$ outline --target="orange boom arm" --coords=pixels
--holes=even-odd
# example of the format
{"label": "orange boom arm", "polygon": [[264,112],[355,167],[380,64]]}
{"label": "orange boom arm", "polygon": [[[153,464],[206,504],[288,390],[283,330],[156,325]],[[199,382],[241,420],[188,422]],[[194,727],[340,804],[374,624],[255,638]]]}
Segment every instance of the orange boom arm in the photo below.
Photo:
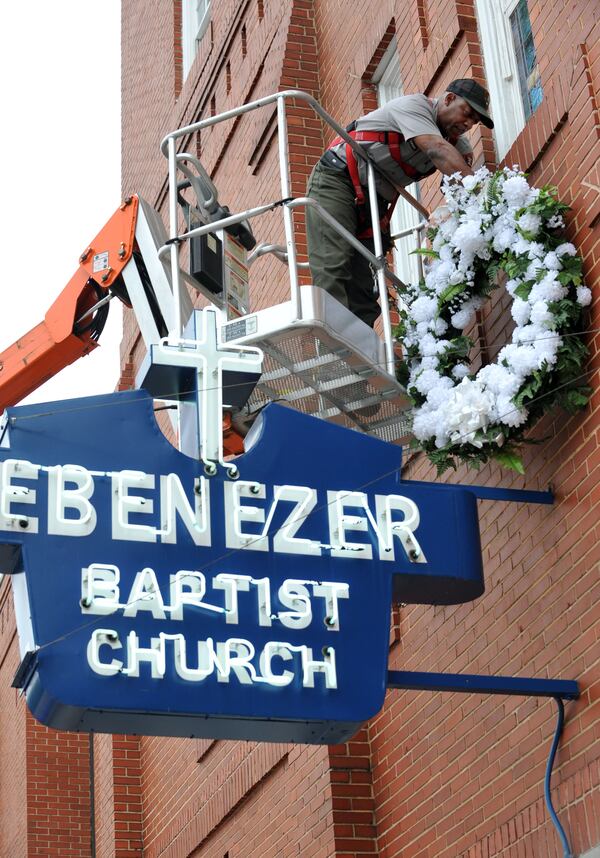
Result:
{"label": "orange boom arm", "polygon": [[68,365],[96,348],[97,344],[89,318],[82,319],[108,292],[132,256],[139,199],[135,196],[128,199],[115,213],[80,257],[80,266],[46,315],[44,320],[0,354],[0,411],[18,402]]}

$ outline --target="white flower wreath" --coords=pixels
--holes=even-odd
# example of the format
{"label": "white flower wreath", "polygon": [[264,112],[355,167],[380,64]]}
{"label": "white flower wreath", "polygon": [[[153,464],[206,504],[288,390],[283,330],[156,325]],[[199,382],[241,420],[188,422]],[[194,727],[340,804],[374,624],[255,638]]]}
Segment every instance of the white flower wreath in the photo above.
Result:
{"label": "white flower wreath", "polygon": [[[427,257],[424,280],[417,286],[409,286],[402,297],[397,335],[403,346],[405,359],[400,375],[413,402],[412,423],[414,437],[441,472],[461,459],[476,467],[492,458],[522,473],[524,469],[516,450],[540,415],[558,403],[572,412],[586,405],[591,389],[579,383],[587,350],[580,337],[576,336],[582,308],[591,302],[591,291],[581,283],[581,262],[573,245],[562,240],[559,233],[564,224],[562,214],[568,207],[557,200],[554,187],[531,188],[524,174],[515,167],[491,173],[483,167],[470,177],[446,176],[442,186],[447,205],[429,225],[430,249],[422,251]],[[513,300],[511,311],[515,324],[511,342],[500,350],[496,362],[485,365],[472,375],[467,356],[474,343],[464,334],[494,288],[502,282]]]}

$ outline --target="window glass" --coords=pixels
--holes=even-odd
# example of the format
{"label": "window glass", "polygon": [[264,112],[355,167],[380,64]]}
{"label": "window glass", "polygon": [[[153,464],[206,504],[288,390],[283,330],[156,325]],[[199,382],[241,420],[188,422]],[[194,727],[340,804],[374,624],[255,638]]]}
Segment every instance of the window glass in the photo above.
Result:
{"label": "window glass", "polygon": [[183,76],[187,75],[196,55],[199,43],[206,31],[210,22],[210,12],[211,0],[182,0],[182,32]]}
{"label": "window glass", "polygon": [[543,93],[529,13],[527,0],[520,0],[510,17],[511,29],[517,64],[519,83],[526,119],[528,119],[541,103],[543,97]]}
{"label": "window glass", "polygon": [[476,5],[480,37],[491,103],[491,111],[495,125],[494,134],[498,160],[503,158],[543,99],[543,92],[527,0],[476,0]]}

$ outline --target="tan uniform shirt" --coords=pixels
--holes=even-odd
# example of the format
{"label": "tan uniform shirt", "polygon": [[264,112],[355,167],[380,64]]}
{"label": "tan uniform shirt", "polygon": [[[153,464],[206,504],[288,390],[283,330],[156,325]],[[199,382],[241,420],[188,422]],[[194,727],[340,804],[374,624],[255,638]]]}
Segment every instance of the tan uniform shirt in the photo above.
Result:
{"label": "tan uniform shirt", "polygon": [[[415,145],[412,138],[422,135],[432,135],[443,136],[437,124],[437,100],[432,100],[421,94],[398,97],[357,120],[356,131],[395,131],[403,135],[404,141],[400,146],[401,158],[422,175],[426,175],[437,168],[426,154]],[[359,142],[374,160],[399,186],[405,187],[416,180],[407,174],[393,158],[387,145],[379,142]],[[376,173],[377,194],[388,200],[393,199],[396,194],[391,185]],[[472,150],[467,138],[463,136],[458,139],[454,145],[461,154],[469,154]],[[367,187],[367,169],[365,163],[357,157],[361,184]],[[345,143],[341,143],[332,150],[341,161],[346,162]]]}

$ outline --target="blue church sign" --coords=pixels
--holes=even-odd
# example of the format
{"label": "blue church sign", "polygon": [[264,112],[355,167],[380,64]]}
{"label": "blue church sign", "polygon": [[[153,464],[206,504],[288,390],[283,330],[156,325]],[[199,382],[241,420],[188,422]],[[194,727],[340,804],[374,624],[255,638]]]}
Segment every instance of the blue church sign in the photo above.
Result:
{"label": "blue church sign", "polygon": [[152,397],[142,390],[10,409],[0,449],[0,571],[12,573],[23,662],[22,682],[32,714],[44,724],[59,729],[321,743],[343,741],[382,707],[386,686],[391,601],[448,605],[474,599],[484,592],[476,497],[468,488],[402,481],[400,448],[274,404],[264,410],[245,453],[236,460],[240,478],[222,468],[208,476],[202,463],[173,449],[155,423]]}

